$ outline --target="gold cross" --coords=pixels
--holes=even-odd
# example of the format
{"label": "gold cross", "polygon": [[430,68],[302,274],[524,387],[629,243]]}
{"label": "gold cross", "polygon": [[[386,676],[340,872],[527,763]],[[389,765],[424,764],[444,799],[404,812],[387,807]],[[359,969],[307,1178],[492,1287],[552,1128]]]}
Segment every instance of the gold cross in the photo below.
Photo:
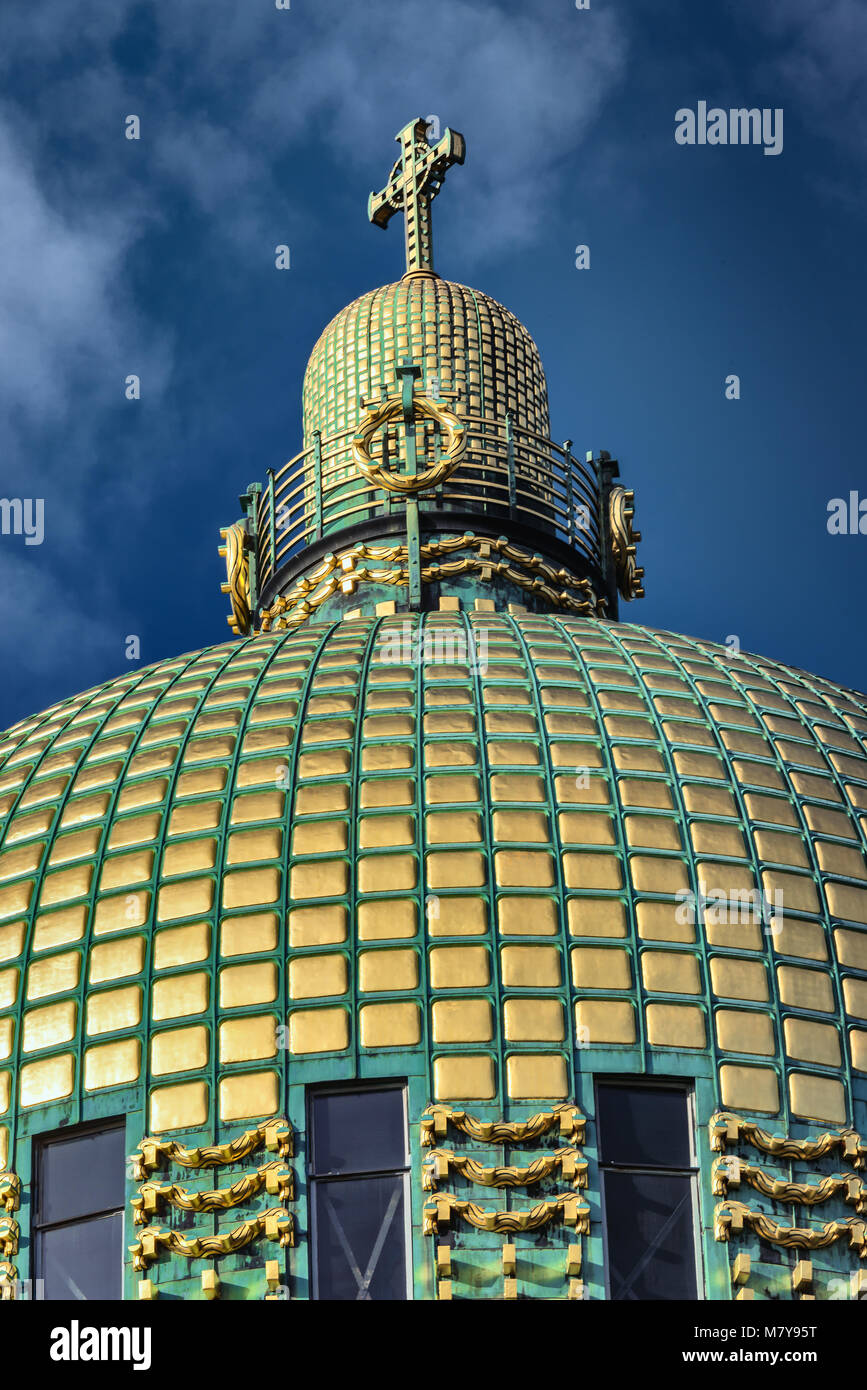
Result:
{"label": "gold cross", "polygon": [[369,220],[384,229],[393,215],[402,210],[405,218],[407,272],[418,270],[433,271],[431,213],[430,205],[440,188],[448,169],[454,164],[463,164],[465,156],[465,141],[462,135],[447,128],[437,144],[431,147],[427,139],[427,124],[422,117],[410,123],[395,137],[401,147],[401,155],[393,167],[387,186],[378,193],[370,193],[368,208]]}

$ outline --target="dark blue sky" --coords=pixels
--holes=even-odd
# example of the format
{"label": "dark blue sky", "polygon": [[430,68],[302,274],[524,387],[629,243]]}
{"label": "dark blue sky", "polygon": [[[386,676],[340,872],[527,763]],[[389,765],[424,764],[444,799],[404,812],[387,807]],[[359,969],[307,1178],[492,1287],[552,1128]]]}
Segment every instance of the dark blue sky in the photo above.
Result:
{"label": "dark blue sky", "polygon": [[[387,180],[397,130],[415,115],[435,115],[467,136],[466,167],[452,171],[433,212],[439,273],[479,287],[511,307],[537,339],[548,375],[554,437],[619,458],[624,481],[635,487],[648,598],[623,608],[624,619],[725,642],[867,689],[863,620],[867,535],[828,535],[828,500],[867,488],[864,463],[867,6],[850,0],[595,0],[582,12],[569,0],[294,0],[286,12],[267,0],[173,0],[173,4],[85,0],[76,5],[5,0],[0,111],[0,497],[45,499],[45,543],[0,535],[0,727],[126,669],[126,636],[139,634],[144,664],[228,638],[217,530],[238,516],[237,493],[300,449],[300,387],[307,356],[326,321],[351,298],[402,273],[404,246],[397,222],[385,233],[366,224],[366,194]],[[702,101],[717,107],[783,108],[784,151],[774,158],[758,147],[677,145],[674,112]],[[274,269],[276,244],[291,246],[292,270]],[[141,401],[124,400],[124,379],[141,375]],[[591,269],[575,270],[575,245],[590,245]],[[141,140],[123,138],[127,115],[140,116]],[[725,400],[727,374],[740,376],[741,400]]]}

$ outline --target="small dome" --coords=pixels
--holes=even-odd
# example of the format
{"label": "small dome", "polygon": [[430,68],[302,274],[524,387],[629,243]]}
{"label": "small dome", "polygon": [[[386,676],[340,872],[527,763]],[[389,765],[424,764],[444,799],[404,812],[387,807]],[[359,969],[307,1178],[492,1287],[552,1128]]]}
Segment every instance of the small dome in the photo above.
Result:
{"label": "small dome", "polygon": [[547,385],[538,350],[529,332],[509,310],[483,293],[426,272],[415,272],[392,284],[368,292],[343,309],[324,330],[310,355],[303,386],[304,447],[310,446],[314,430],[321,431],[323,440],[355,426],[362,414],[358,400],[378,401],[383,388],[389,396],[397,391],[396,367],[409,359],[422,368],[426,388],[434,377],[441,393],[458,392],[453,408],[460,418],[484,416],[502,421],[508,412],[517,427],[547,438],[549,433]]}

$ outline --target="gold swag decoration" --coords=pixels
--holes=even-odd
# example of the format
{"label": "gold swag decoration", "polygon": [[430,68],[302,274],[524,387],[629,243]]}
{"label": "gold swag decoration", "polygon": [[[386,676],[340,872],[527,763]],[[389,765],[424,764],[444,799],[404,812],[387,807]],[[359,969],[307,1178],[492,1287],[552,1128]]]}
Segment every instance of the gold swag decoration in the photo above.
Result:
{"label": "gold swag decoration", "polygon": [[460,1216],[477,1228],[491,1232],[512,1233],[539,1230],[559,1219],[572,1226],[581,1234],[589,1234],[590,1208],[573,1193],[567,1193],[550,1200],[542,1201],[524,1211],[487,1210],[468,1200],[462,1200],[449,1193],[438,1193],[423,1209],[424,1235],[436,1235],[441,1225],[448,1225],[453,1216]]}
{"label": "gold swag decoration", "polygon": [[423,1190],[436,1192],[439,1181],[447,1179],[451,1168],[472,1182],[487,1187],[504,1188],[535,1185],[559,1172],[563,1180],[578,1188],[587,1187],[587,1162],[578,1160],[575,1148],[566,1148],[549,1155],[540,1156],[525,1166],[504,1166],[486,1167],[471,1157],[442,1149],[434,1149],[430,1154],[423,1173]]}
{"label": "gold swag decoration", "polygon": [[187,1148],[175,1141],[145,1138],[138,1145],[140,1152],[131,1156],[136,1181],[143,1182],[149,1173],[171,1161],[187,1168],[212,1168],[237,1163],[261,1146],[285,1159],[293,1156],[293,1135],[291,1127],[284,1118],[275,1118],[245,1132],[233,1141],[225,1144]]}
{"label": "gold swag decoration", "polygon": [[867,1144],[854,1129],[844,1129],[838,1133],[828,1132],[813,1139],[796,1140],[787,1136],[773,1136],[753,1121],[744,1119],[732,1113],[721,1111],[714,1113],[709,1122],[710,1149],[714,1152],[723,1153],[742,1139],[763,1152],[782,1158],[807,1161],[821,1158],[839,1148],[843,1159],[858,1170],[867,1167]]}
{"label": "gold swag decoration", "polygon": [[267,1239],[278,1242],[281,1247],[294,1244],[294,1232],[293,1217],[282,1208],[274,1208],[246,1221],[223,1235],[187,1238],[178,1231],[151,1227],[142,1230],[138,1241],[129,1247],[135,1272],[141,1272],[158,1259],[162,1250],[190,1259],[219,1258],[244,1248],[263,1235]]}
{"label": "gold swag decoration", "polygon": [[421,1119],[421,1143],[423,1147],[434,1147],[437,1139],[445,1136],[449,1123],[470,1137],[483,1142],[515,1144],[530,1142],[558,1127],[561,1138],[580,1145],[584,1140],[585,1118],[576,1106],[565,1103],[545,1112],[540,1112],[523,1121],[513,1122],[502,1120],[484,1122],[462,1110],[455,1110],[446,1105],[436,1104],[429,1106],[423,1113]]}
{"label": "gold swag decoration", "polygon": [[715,1240],[726,1242],[734,1235],[740,1235],[746,1226],[767,1241],[788,1248],[822,1249],[848,1236],[850,1248],[857,1250],[861,1259],[867,1258],[867,1222],[855,1217],[826,1223],[819,1229],[784,1226],[765,1214],[754,1210],[739,1202],[726,1200],[716,1207],[714,1215]]}
{"label": "gold swag decoration", "polygon": [[442,456],[433,464],[416,474],[399,474],[374,462],[370,454],[370,443],[378,430],[404,415],[403,401],[398,397],[392,397],[379,406],[366,407],[366,419],[352,440],[352,457],[360,471],[371,484],[391,492],[410,494],[438,486],[455,472],[465,452],[467,444],[467,429],[453,412],[426,396],[413,396],[412,409],[414,419],[427,418],[433,420],[445,434],[445,445]]}

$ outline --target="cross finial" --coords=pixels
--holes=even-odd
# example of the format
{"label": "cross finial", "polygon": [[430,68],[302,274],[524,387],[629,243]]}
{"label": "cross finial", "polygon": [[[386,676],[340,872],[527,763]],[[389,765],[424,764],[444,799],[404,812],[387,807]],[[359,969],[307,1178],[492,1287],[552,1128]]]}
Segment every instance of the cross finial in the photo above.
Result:
{"label": "cross finial", "polygon": [[368,208],[369,220],[384,229],[395,212],[404,211],[407,271],[433,270],[431,216],[430,204],[441,186],[447,171],[454,164],[463,164],[465,156],[465,141],[462,135],[447,128],[436,145],[430,146],[427,136],[428,125],[424,118],[419,118],[406,125],[396,137],[402,151],[393,168],[387,186],[378,193],[370,193]]}

